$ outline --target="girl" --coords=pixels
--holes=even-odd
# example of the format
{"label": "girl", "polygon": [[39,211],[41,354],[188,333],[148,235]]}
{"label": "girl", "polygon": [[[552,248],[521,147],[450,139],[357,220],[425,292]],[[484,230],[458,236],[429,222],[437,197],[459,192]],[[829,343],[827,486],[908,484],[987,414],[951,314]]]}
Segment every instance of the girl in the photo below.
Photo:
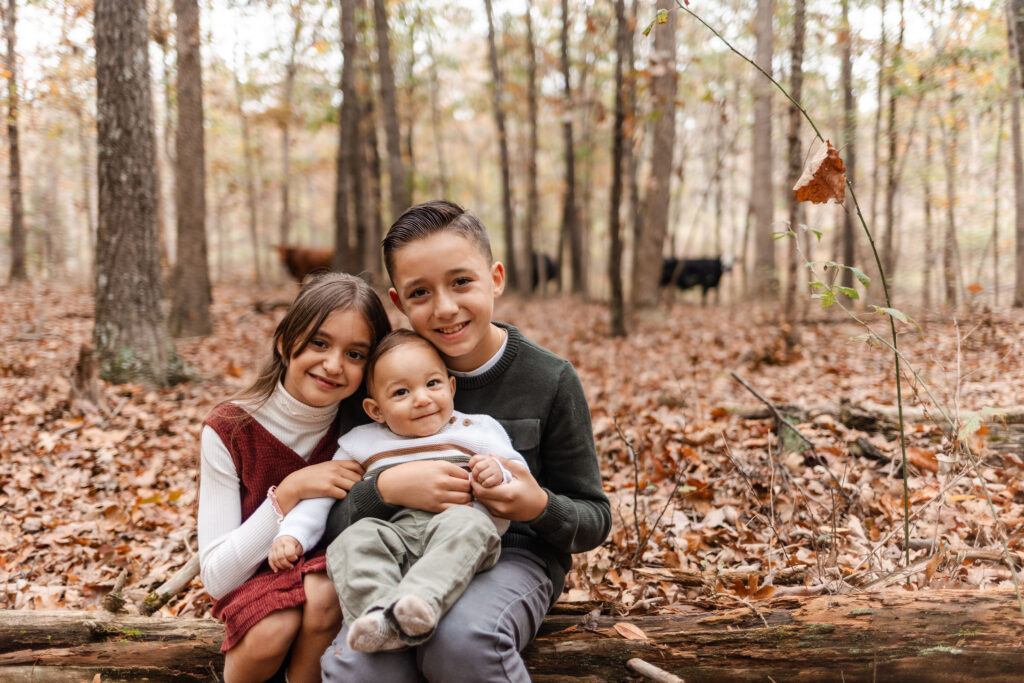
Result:
{"label": "girl", "polygon": [[378,341],[391,329],[378,295],[360,278],[332,272],[307,281],[274,332],[271,358],[251,387],[231,401],[218,405],[207,419],[201,437],[201,471],[198,524],[201,577],[214,602],[213,615],[225,622],[226,634],[222,649],[226,654],[224,677],[227,682],[265,680],[274,675],[291,652],[287,678],[293,683],[320,680],[319,657],[337,633],[341,622],[339,601],[326,575],[323,550],[311,550],[288,571],[275,573],[264,563],[283,516],[302,499],[324,497],[344,498],[352,485],[362,477],[362,469],[350,461],[331,461],[339,436],[360,420],[364,363]]}

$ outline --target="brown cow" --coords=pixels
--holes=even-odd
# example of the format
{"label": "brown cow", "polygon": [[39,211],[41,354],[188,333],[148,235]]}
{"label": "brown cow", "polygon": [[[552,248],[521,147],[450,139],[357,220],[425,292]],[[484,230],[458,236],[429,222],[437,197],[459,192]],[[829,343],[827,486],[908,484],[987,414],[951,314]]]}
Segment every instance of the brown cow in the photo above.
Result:
{"label": "brown cow", "polygon": [[308,275],[331,270],[334,252],[332,248],[293,247],[288,246],[275,245],[281,261],[288,271],[298,282],[302,282]]}

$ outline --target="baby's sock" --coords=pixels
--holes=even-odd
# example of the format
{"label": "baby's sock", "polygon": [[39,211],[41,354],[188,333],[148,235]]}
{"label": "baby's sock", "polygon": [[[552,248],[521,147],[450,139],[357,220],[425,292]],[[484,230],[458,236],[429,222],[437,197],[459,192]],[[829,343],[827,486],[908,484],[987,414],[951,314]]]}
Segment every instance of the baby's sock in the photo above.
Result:
{"label": "baby's sock", "polygon": [[348,645],[352,650],[370,653],[397,650],[406,646],[387,622],[384,616],[384,611],[379,609],[370,612],[354,620],[349,626],[347,641]]}
{"label": "baby's sock", "polygon": [[436,616],[433,610],[427,602],[420,598],[412,595],[406,595],[398,600],[391,611],[401,630],[408,636],[419,636],[430,632],[436,624]]}

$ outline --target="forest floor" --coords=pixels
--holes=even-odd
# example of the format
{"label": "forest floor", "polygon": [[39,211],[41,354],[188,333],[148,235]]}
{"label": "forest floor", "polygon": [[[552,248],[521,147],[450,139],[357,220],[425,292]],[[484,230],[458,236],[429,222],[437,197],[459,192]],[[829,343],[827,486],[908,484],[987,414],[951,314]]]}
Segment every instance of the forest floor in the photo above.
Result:
{"label": "forest floor", "polygon": [[[1009,586],[1010,572],[996,557],[1007,537],[1011,550],[1024,550],[1023,436],[996,416],[951,438],[920,383],[905,373],[912,573],[892,574],[904,566],[903,493],[897,432],[883,422],[850,424],[839,404],[878,415],[893,407],[896,393],[892,351],[863,339],[866,329],[838,311],[811,309],[796,348],[786,349],[775,309],[751,304],[702,308],[690,299],[671,301],[638,317],[625,339],[609,339],[606,307],[558,297],[500,299],[495,316],[518,325],[528,337],[574,362],[587,393],[606,490],[612,502],[613,530],[605,545],[577,557],[561,602],[608,606],[619,613],[668,608],[686,601],[722,606],[786,591],[801,595],[896,581],[910,589]],[[178,350],[202,379],[167,389],[103,385],[102,408],[75,396],[71,379],[81,346],[91,341],[93,304],[89,291],[68,286],[5,288],[0,326],[0,609],[96,609],[122,569],[127,569],[127,596],[140,597],[172,575],[195,552],[199,430],[211,407],[249,382],[294,286],[271,288],[217,287],[214,336],[178,341]],[[945,409],[962,425],[985,407],[1018,408],[1024,401],[1024,314],[1000,310],[901,326],[900,347]],[[163,609],[168,614],[206,615],[211,602],[198,580]],[[813,448],[778,431],[768,410],[732,373],[790,415]],[[981,461],[982,485],[961,447],[968,444]],[[874,328],[887,335],[886,319],[864,312]]]}

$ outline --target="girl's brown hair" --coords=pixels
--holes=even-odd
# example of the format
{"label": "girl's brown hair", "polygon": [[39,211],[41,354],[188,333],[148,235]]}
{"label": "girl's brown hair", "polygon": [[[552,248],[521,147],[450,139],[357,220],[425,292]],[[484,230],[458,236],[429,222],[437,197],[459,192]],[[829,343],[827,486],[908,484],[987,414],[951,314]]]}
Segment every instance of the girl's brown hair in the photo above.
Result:
{"label": "girl's brown hair", "polygon": [[362,278],[343,273],[326,273],[307,279],[275,330],[272,342],[272,354],[251,386],[231,399],[259,406],[266,402],[286,374],[289,361],[304,349],[328,316],[336,310],[355,310],[363,316],[371,332],[371,351],[392,328],[379,296]]}

